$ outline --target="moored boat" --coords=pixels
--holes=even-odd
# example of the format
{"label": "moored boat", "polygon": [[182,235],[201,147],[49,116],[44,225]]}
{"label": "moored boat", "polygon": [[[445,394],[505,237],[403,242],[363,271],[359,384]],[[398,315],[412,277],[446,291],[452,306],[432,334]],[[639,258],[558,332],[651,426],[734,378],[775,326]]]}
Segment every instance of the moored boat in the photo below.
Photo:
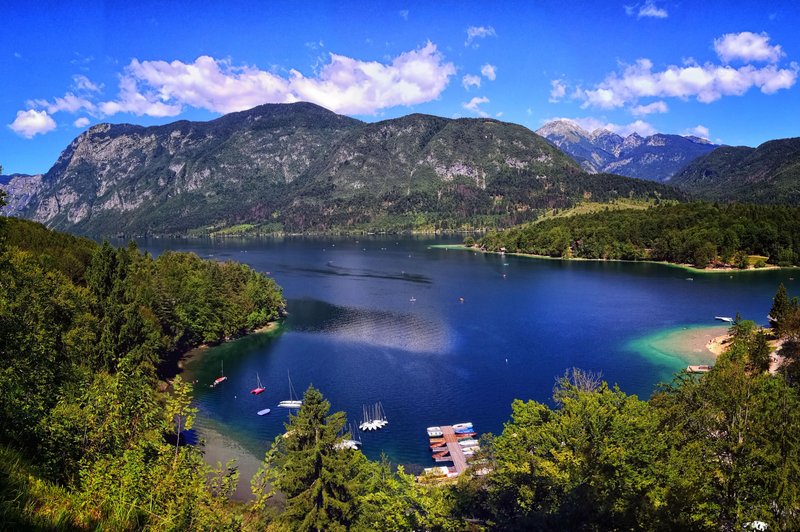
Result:
{"label": "moored boat", "polygon": [[221,376],[215,379],[211,387],[215,387],[223,382],[227,380],[227,378],[224,374],[224,366],[222,360],[221,363]]}
{"label": "moored boat", "polygon": [[271,412],[271,409],[267,408],[257,412],[258,415],[261,416],[268,414]]}
{"label": "moored boat", "polygon": [[257,387],[251,390],[250,393],[256,395],[263,393],[266,389],[262,384],[260,380],[260,377],[257,372]]}
{"label": "moored boat", "polygon": [[432,438],[436,437],[440,437],[444,435],[440,427],[437,426],[427,427],[427,432],[428,436]]}

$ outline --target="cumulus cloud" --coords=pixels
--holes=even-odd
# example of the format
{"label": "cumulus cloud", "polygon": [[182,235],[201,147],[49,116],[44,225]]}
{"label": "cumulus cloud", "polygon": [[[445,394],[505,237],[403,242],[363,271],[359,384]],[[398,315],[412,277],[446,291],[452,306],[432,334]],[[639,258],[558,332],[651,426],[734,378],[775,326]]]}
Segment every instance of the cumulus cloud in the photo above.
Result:
{"label": "cumulus cloud", "polygon": [[46,110],[39,111],[32,109],[28,110],[21,110],[17,112],[15,120],[9,126],[13,131],[19,135],[29,139],[38,134],[43,134],[53,130],[57,127],[55,121],[48,114]]}
{"label": "cumulus cloud", "polygon": [[646,105],[638,105],[631,108],[631,113],[636,116],[640,116],[657,113],[668,113],[668,108],[667,104],[663,101],[657,101]]}
{"label": "cumulus cloud", "polygon": [[736,60],[740,60],[745,62],[756,61],[775,63],[785,55],[780,45],[769,45],[770,37],[765,31],[759,34],[746,31],[738,33],[728,33],[714,40],[714,48],[720,59],[726,63]]}
{"label": "cumulus cloud", "polygon": [[639,120],[626,124],[619,124],[605,121],[592,117],[573,118],[557,117],[544,120],[543,123],[561,120],[572,122],[588,132],[592,132],[599,129],[606,130],[624,137],[634,133],[644,136],[649,136],[658,132],[656,128],[646,121]]}
{"label": "cumulus cloud", "polygon": [[644,97],[674,97],[685,99],[693,97],[704,103],[714,102],[723,96],[740,95],[755,87],[765,94],[771,94],[783,89],[788,89],[795,84],[800,67],[794,62],[787,68],[779,68],[775,65],[770,65],[760,68],[748,65],[737,68],[709,63],[703,65],[693,64],[681,66],[672,65],[661,71],[654,71],[652,62],[647,59],[639,59],[632,65],[626,66],[621,73],[612,73],[592,89],[578,91],[577,97],[584,100],[583,107],[618,108]]}
{"label": "cumulus cloud", "polygon": [[78,128],[83,128],[89,125],[90,121],[88,118],[84,117],[80,117],[73,122],[74,126]]}
{"label": "cumulus cloud", "polygon": [[473,42],[477,39],[482,39],[488,37],[492,37],[496,36],[496,32],[492,26],[471,26],[466,29],[467,38],[464,44],[466,46],[472,45],[476,47],[479,45]]}
{"label": "cumulus cloud", "polygon": [[496,66],[489,64],[484,64],[481,69],[481,74],[488,79],[494,81],[496,78]]}
{"label": "cumulus cloud", "polygon": [[126,68],[120,80],[120,94],[118,99],[101,103],[99,108],[107,115],[124,112],[154,116],[174,116],[189,106],[225,113],[247,109],[263,103],[289,103],[303,100],[313,102],[340,113],[359,114],[374,114],[384,108],[402,105],[408,106],[437,99],[455,73],[454,64],[445,61],[435,44],[428,42],[425,46],[399,55],[389,63],[363,61],[332,53],[329,62],[313,77],[307,77],[295,69],[286,78],[251,66],[233,66],[230,61],[201,56],[192,63],[133,60]]}
{"label": "cumulus cloud", "polygon": [[698,125],[694,127],[684,130],[680,135],[695,136],[707,140],[710,138],[709,133],[710,133],[708,128],[702,125]]}
{"label": "cumulus cloud", "polygon": [[[219,113],[226,113],[248,109],[264,103],[286,103],[310,101],[342,114],[375,114],[386,107],[409,106],[437,99],[456,72],[455,66],[445,60],[434,43],[429,42],[419,48],[403,53],[385,62],[358,60],[331,52],[328,62],[313,76],[308,77],[293,69],[283,76],[251,66],[238,66],[227,60],[203,56],[190,63],[179,61],[140,61],[134,58],[119,75],[118,93],[114,99],[100,100],[98,93],[104,88],[81,75],[73,77],[73,90],[51,100],[30,100],[20,125],[36,119],[40,122],[52,121],[49,115],[58,112],[78,113],[84,112],[98,118],[124,113],[157,117],[178,116],[187,106]],[[44,126],[37,133],[48,131]]]}
{"label": "cumulus cloud", "polygon": [[463,76],[462,80],[462,84],[468,91],[470,87],[475,87],[479,88],[481,85],[481,80],[480,76],[467,74],[468,75]]}
{"label": "cumulus cloud", "polygon": [[623,6],[627,15],[632,16],[636,15],[639,18],[668,18],[668,11],[664,8],[659,8],[656,4],[654,0],[647,0],[642,4],[636,4]]}
{"label": "cumulus cloud", "polygon": [[487,97],[478,97],[474,97],[468,102],[463,103],[462,107],[482,117],[487,117],[490,115],[478,107],[481,105],[490,101]]}
{"label": "cumulus cloud", "polygon": [[551,80],[551,88],[549,102],[552,103],[556,103],[560,101],[565,97],[567,88],[563,81],[564,80]]}

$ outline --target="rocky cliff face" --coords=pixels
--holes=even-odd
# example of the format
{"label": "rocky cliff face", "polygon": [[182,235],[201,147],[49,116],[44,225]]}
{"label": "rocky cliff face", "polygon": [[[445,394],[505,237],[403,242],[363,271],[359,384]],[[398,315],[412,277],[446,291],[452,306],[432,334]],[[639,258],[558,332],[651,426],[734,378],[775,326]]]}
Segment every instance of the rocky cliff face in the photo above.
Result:
{"label": "rocky cliff face", "polygon": [[564,206],[586,191],[564,185],[581,172],[570,158],[522,126],[485,119],[450,119],[417,114],[370,124],[336,114],[310,103],[265,105],[207,122],[178,122],[158,127],[100,124],[81,134],[65,149],[25,206],[19,205],[16,212],[58,228],[90,234],[184,233],[194,230],[209,232],[244,224],[288,231],[326,230],[368,226],[391,229],[407,228],[411,220],[424,220],[452,228],[464,223],[516,223],[538,208]]}
{"label": "rocky cliff face", "polygon": [[42,187],[42,175],[12,174],[10,175],[0,175],[0,188],[6,192],[5,202],[8,204],[0,209],[0,213],[7,215],[16,213],[26,208],[31,199],[36,196]]}
{"label": "rocky cliff face", "polygon": [[699,137],[659,134],[643,137],[635,133],[624,137],[603,129],[588,132],[572,122],[565,119],[548,123],[536,132],[546,138],[576,160],[589,173],[609,172],[636,178],[660,181],[667,181],[691,161],[718,147]]}

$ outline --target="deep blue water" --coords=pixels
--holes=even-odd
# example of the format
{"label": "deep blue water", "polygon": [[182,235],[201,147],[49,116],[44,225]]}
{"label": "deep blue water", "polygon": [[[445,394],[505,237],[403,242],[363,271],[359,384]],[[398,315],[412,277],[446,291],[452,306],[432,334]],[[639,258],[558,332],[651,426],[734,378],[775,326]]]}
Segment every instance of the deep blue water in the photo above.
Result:
{"label": "deep blue water", "polygon": [[[383,451],[396,463],[431,466],[425,431],[426,426],[472,421],[479,432],[500,432],[515,398],[549,401],[556,377],[572,366],[601,372],[607,381],[619,384],[624,391],[648,398],[657,382],[665,380],[683,364],[664,365],[626,347],[631,340],[667,328],[706,323],[712,325],[714,315],[736,315],[764,323],[779,281],[797,293],[797,282],[788,280],[797,272],[778,271],[725,275],[699,275],[656,264],[551,261],[429,248],[430,244],[455,243],[456,239],[424,239],[389,237],[345,238],[296,238],[265,240],[160,240],[141,242],[141,246],[155,254],[167,249],[194,251],[204,257],[239,260],[273,276],[284,289],[290,315],[279,333],[272,335],[255,335],[207,351],[187,365],[187,375],[199,380],[195,395],[203,423],[226,432],[259,455],[282,430],[288,414],[274,405],[289,396],[287,370],[300,394],[312,382],[330,401],[334,410],[345,410],[353,421],[360,417],[361,405],[381,400],[391,423],[384,431],[362,434],[366,456],[377,459]],[[217,376],[222,359],[228,381],[213,390],[205,386]],[[259,397],[249,395],[258,373],[268,390]],[[272,414],[259,418],[257,409],[272,407]]]}

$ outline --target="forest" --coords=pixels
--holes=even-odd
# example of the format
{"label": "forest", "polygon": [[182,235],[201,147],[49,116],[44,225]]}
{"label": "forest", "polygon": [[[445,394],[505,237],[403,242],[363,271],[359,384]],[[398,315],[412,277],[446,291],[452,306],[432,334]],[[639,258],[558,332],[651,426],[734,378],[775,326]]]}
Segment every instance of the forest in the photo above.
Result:
{"label": "forest", "polygon": [[503,231],[489,233],[479,240],[478,245],[486,250],[499,251],[504,247],[507,251],[566,258],[650,260],[693,265],[700,268],[724,266],[746,268],[752,265],[747,256],[760,256],[754,266],[774,265],[783,266],[800,265],[800,208],[787,206],[735,204],[716,204],[696,202],[692,203],[653,206],[644,210],[609,210],[593,213],[551,218]]}
{"label": "forest", "polygon": [[[771,329],[763,330],[740,318],[731,326],[732,341],[711,372],[701,376],[679,373],[646,401],[603,382],[602,376],[573,369],[557,380],[550,403],[518,400],[512,404],[512,416],[499,435],[484,434],[476,466],[452,483],[419,479],[385,459],[377,462],[337,444],[345,437],[345,413],[332,411],[322,392],[311,387],[304,394],[304,404],[272,444],[256,477],[241,480],[234,463],[206,466],[201,447],[188,444],[180,435],[193,426],[192,385],[158,369],[166,359],[199,344],[224,341],[280,317],[284,303],[280,289],[271,279],[239,264],[208,261],[191,254],[166,253],[154,259],[131,244],[119,248],[59,233],[23,220],[0,219],[0,398],[0,521],[8,529],[220,530],[739,530],[756,522],[766,522],[772,531],[800,529],[800,305],[781,285],[773,299]],[[768,373],[771,343],[782,341],[784,360],[776,373]],[[230,500],[238,482],[250,482],[253,499],[246,502]]]}

